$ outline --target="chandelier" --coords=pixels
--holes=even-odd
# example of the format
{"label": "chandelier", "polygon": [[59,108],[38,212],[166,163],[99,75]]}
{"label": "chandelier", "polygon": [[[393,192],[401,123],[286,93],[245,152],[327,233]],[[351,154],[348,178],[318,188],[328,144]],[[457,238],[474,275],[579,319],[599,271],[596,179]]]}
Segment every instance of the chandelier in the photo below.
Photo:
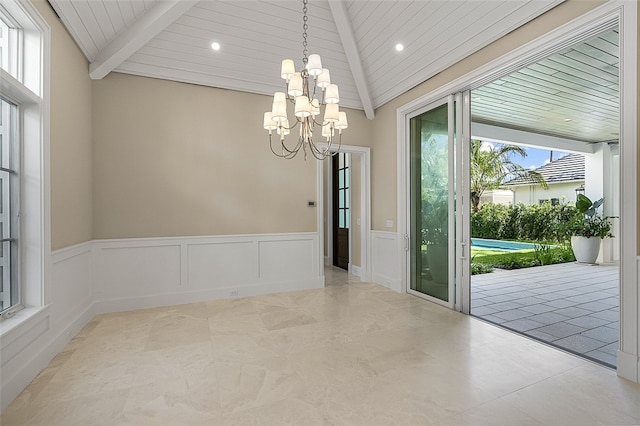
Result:
{"label": "chandelier", "polygon": [[[281,76],[286,82],[286,92],[276,92],[273,99],[272,110],[264,113],[264,127],[268,132],[271,151],[278,157],[289,159],[294,158],[302,149],[306,161],[309,151],[317,160],[322,160],[338,152],[331,149],[337,138],[338,144],[337,150],[340,150],[342,131],[348,127],[346,113],[339,110],[339,91],[337,85],[331,83],[329,69],[322,68],[321,57],[316,54],[308,55],[307,44],[307,8],[308,0],[303,0],[303,69],[299,72],[295,72],[294,60],[286,59],[282,61]],[[294,131],[299,135],[295,145],[291,142],[286,143],[284,138],[299,126],[299,130]],[[326,146],[320,147],[313,139],[314,130],[326,139]],[[293,105],[295,122],[290,126],[287,104]],[[273,134],[274,130],[280,143],[274,149]]]}

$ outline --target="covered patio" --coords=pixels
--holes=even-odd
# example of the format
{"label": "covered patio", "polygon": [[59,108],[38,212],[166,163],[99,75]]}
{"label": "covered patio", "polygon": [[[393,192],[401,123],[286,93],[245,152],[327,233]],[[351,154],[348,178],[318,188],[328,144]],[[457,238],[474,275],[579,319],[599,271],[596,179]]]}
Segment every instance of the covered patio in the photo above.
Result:
{"label": "covered patio", "polygon": [[619,266],[615,264],[586,265],[577,262],[514,270],[496,270],[492,273],[472,276],[471,289],[471,314],[501,326],[615,368],[619,337]]}

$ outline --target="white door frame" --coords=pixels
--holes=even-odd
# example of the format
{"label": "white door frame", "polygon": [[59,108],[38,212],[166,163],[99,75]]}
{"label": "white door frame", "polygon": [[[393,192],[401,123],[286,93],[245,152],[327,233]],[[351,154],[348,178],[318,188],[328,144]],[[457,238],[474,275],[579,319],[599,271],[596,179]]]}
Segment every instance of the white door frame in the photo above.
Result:
{"label": "white door frame", "polygon": [[[370,202],[371,198],[370,191],[370,148],[357,146],[345,145],[340,146],[340,152],[351,154],[351,162],[358,158],[360,159],[360,165],[361,197],[360,201],[361,207],[360,213],[361,223],[361,255],[359,272],[358,274],[363,281],[371,281],[371,249],[370,245],[371,237],[371,213]],[[324,217],[325,207],[329,208],[332,205],[330,201],[326,207],[324,201],[324,177],[325,167],[323,161],[318,161],[317,172],[317,191],[318,205],[317,224],[319,245],[320,269],[322,272],[324,263],[324,240],[325,234]],[[349,244],[350,258],[349,272],[352,272],[351,261],[351,229],[350,231],[350,240]],[[332,225],[332,221],[329,217],[327,224],[328,229]],[[326,147],[326,144],[320,144],[320,148]],[[332,254],[328,253],[331,258]]]}
{"label": "white door frame", "polygon": [[[637,119],[638,113],[637,96],[637,33],[638,7],[636,1],[622,0],[611,0],[595,9],[508,53],[397,109],[397,165],[399,236],[397,249],[400,254],[400,265],[405,265],[407,254],[404,248],[404,235],[408,235],[408,224],[406,220],[407,178],[406,156],[408,132],[406,126],[407,116],[424,106],[450,94],[478,87],[563,49],[590,35],[595,35],[611,21],[617,20],[620,27],[620,49],[621,55],[620,78],[620,107],[621,193],[625,195],[621,200],[620,223],[621,227],[620,308],[620,349],[618,353],[618,375],[636,382],[640,381],[639,330],[640,293],[638,289],[637,222],[637,148],[638,138]],[[407,270],[401,267],[401,287],[405,292],[407,288]]]}

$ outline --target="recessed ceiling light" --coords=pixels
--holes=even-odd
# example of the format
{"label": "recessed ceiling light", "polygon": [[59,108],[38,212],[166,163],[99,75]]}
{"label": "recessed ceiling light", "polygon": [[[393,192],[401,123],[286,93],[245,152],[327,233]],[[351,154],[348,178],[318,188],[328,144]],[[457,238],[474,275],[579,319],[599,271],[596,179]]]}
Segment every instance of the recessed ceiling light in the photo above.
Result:
{"label": "recessed ceiling light", "polygon": [[398,52],[403,51],[404,47],[401,43],[399,43],[395,45],[395,48]]}
{"label": "recessed ceiling light", "polygon": [[219,43],[218,42],[214,42],[211,44],[211,48],[215,51],[219,51],[221,47]]}

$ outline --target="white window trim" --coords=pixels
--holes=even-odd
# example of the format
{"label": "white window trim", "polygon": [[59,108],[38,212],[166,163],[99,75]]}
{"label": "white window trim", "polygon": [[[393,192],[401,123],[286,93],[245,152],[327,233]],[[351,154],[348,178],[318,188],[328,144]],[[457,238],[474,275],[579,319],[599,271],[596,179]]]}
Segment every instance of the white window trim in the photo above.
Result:
{"label": "white window trim", "polygon": [[24,28],[22,35],[23,51],[38,52],[40,54],[24,54],[21,59],[22,65],[17,79],[5,71],[0,69],[0,90],[5,98],[19,106],[18,129],[22,152],[21,165],[21,181],[20,232],[21,246],[20,250],[21,306],[30,308],[16,317],[0,320],[0,336],[6,332],[15,328],[43,309],[52,299],[49,289],[51,262],[50,223],[50,188],[49,175],[50,153],[49,147],[50,141],[49,127],[50,113],[50,57],[51,35],[50,27],[28,0],[12,0],[3,2],[3,9]]}

